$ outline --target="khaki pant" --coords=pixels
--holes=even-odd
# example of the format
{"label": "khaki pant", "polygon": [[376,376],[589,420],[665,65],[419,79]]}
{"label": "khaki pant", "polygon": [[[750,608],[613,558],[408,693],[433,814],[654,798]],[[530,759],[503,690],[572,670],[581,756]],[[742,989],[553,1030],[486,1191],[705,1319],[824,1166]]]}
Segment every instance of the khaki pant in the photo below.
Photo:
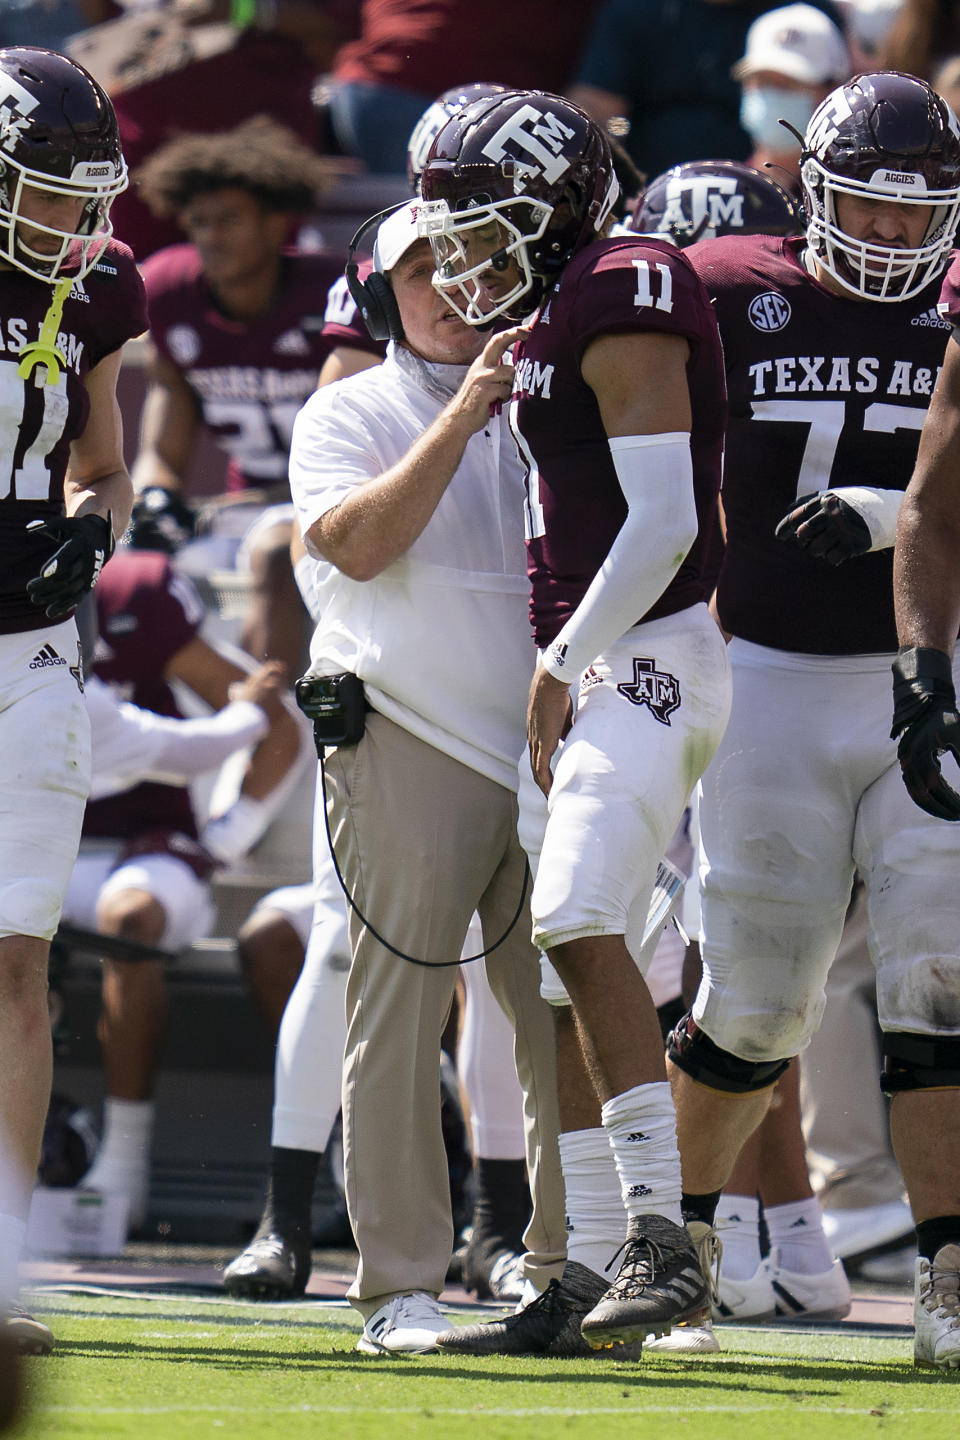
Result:
{"label": "khaki pant", "polygon": [[[327,761],[327,802],[336,856],[351,895],[370,923],[390,945],[430,964],[417,966],[391,952],[351,913],[352,962],[347,990],[347,1036],[343,1080],[344,1157],[347,1204],[361,1259],[349,1296],[365,1319],[395,1294],[419,1289],[436,1295],[442,1290],[454,1242],[447,1167],[441,1131],[439,1073],[440,1039],[455,992],[457,966],[435,967],[459,956],[472,913],[478,910],[487,947],[507,930],[521,896],[525,864],[516,833],[516,802],[513,794],[376,714],[369,714],[366,733],[357,746],[337,750]],[[508,938],[485,962],[491,987],[516,1028],[515,1057],[524,1099],[527,1156],[534,1210],[525,1236],[528,1275],[541,1286],[560,1271],[565,1247],[564,1198],[557,1143],[558,1120],[552,1016],[539,995],[539,956],[530,941],[529,907],[527,903]]]}

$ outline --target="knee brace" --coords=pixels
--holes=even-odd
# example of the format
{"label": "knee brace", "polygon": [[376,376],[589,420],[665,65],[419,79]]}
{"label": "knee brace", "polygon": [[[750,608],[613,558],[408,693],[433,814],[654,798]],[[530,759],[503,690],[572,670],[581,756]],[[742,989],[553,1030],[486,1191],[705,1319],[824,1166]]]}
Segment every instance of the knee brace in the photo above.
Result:
{"label": "knee brace", "polygon": [[699,1028],[689,1012],[677,1024],[668,1039],[667,1056],[673,1064],[698,1082],[715,1090],[737,1094],[743,1094],[763,1090],[775,1084],[790,1063],[790,1058],[759,1062],[747,1061],[720,1048]]}
{"label": "knee brace", "polygon": [[882,1040],[883,1068],[881,1079],[881,1089],[887,1096],[903,1091],[922,1089],[960,1088],[960,1037],[942,1037],[902,1032],[885,1032]]}

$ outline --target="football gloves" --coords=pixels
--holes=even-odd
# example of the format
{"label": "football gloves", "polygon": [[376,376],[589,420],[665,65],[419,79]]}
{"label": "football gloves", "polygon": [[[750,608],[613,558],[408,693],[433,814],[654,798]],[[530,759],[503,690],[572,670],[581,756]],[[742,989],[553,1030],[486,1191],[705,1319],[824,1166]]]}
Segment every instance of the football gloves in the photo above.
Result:
{"label": "football gloves", "polygon": [[941,773],[940,754],[949,750],[960,763],[960,726],[950,658],[943,652],[932,648],[902,647],[893,665],[894,683],[894,710],[891,738],[899,738],[898,755],[905,785],[913,801],[928,814],[945,820],[960,821],[960,795],[946,783]]}
{"label": "football gloves", "polygon": [[851,558],[865,553],[871,548],[872,538],[867,523],[855,509],[831,490],[799,497],[795,507],[780,520],[775,532],[777,539],[795,542],[810,554],[836,566]]}
{"label": "football gloves", "polygon": [[50,517],[29,522],[26,528],[29,534],[44,535],[57,542],[59,547],[45,563],[38,576],[28,582],[26,588],[32,603],[43,607],[49,619],[58,619],[68,614],[96,584],[103,566],[114,551],[115,545],[111,518],[90,513],[77,517]]}
{"label": "football gloves", "polygon": [[154,550],[173,554],[197,534],[197,513],[178,492],[155,484],[147,487],[137,495],[133,505],[130,528],[127,533],[127,542],[132,548]]}

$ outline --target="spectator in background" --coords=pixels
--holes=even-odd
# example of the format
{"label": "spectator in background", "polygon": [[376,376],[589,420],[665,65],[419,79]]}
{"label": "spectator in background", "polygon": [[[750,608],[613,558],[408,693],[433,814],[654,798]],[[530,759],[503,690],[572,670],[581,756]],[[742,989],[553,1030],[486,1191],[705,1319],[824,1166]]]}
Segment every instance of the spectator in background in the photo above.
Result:
{"label": "spectator in background", "polygon": [[344,46],[336,58],[330,112],[337,141],[345,152],[361,157],[373,173],[404,174],[407,168],[407,140],[424,110],[438,94],[472,76],[493,76],[507,88],[533,88],[558,91],[569,85],[598,0],[559,5],[553,0],[519,0],[498,10],[495,25],[483,20],[470,0],[364,0],[360,38]]}
{"label": "spectator in background", "polygon": [[[678,163],[717,157],[746,160],[752,144],[739,119],[740,92],[730,70],[743,54],[748,29],[757,16],[776,7],[758,0],[676,0],[669,6],[658,0],[606,0],[598,13],[574,84],[567,93],[603,125],[623,118],[624,144],[637,167],[652,176]],[[839,15],[831,0],[813,0],[838,25]]]}
{"label": "spectator in background", "polygon": [[882,46],[903,5],[904,0],[837,0],[843,22],[844,31],[851,58],[851,74],[877,68],[879,63],[878,58]]}
{"label": "spectator in background", "polygon": [[[243,645],[254,657],[282,659],[292,677],[300,673],[305,659],[307,617],[293,578],[289,552],[293,514],[287,479],[288,442],[296,413],[313,390],[331,344],[321,336],[326,292],[342,272],[342,257],[287,250],[286,242],[297,217],[309,211],[326,178],[323,163],[294,133],[261,117],[224,134],[183,136],[160,149],[139,171],[142,194],[156,213],[174,216],[190,242],[159,251],[144,264],[153,355],[133,484],[140,497],[134,519],[156,518],[172,507],[182,514],[183,481],[200,427],[207,426],[231,459],[226,485],[237,503],[251,490],[251,503],[220,508],[212,530],[226,538],[213,563],[233,565],[241,537],[256,523],[243,549],[254,583],[253,603],[244,628]],[[210,547],[197,562],[209,565]]]}
{"label": "spectator in background", "polygon": [[0,46],[13,46],[26,45],[62,50],[65,42],[72,35],[107,18],[112,8],[111,0],[3,0],[0,10]]}
{"label": "spectator in background", "polygon": [[[207,881],[217,864],[239,858],[262,835],[283,796],[282,784],[300,756],[301,727],[268,686],[248,695],[269,715],[270,727],[253,753],[236,802],[222,817],[208,822],[201,833],[185,784],[143,783],[89,803],[84,820],[83,841],[65,902],[65,915],[104,933],[171,950],[183,949],[207,932],[214,916]],[[161,554],[121,549],[104,571],[98,590],[99,639],[93,657],[93,673],[144,709],[175,717],[180,715],[170,686],[177,681],[213,709],[226,706],[231,686],[246,680],[246,671],[200,638],[203,607],[191,583]],[[148,1196],[154,1086],[165,1028],[166,992],[161,962],[105,959],[99,1033],[106,1073],[103,1141],[84,1188],[128,1197],[133,1229],[143,1222]]]}
{"label": "spectator in background", "polygon": [[960,55],[956,55],[939,66],[934,75],[932,82],[933,87],[947,102],[955,112],[960,106]]}
{"label": "spectator in background", "polygon": [[904,0],[879,50],[878,64],[885,68],[896,69],[928,79],[939,65],[960,52],[960,12],[954,0]]}
{"label": "spectator in background", "polygon": [[755,146],[748,162],[757,168],[774,167],[776,179],[798,191],[801,138],[816,107],[834,87],[850,75],[850,59],[841,29],[823,12],[804,2],[765,12],[749,27],[744,57],[733,67],[732,75],[741,85],[740,121]]}
{"label": "spectator in background", "polygon": [[[256,115],[266,115],[293,130],[312,149],[318,145],[318,123],[312,94],[317,77],[328,69],[338,46],[354,31],[359,0],[255,0],[249,21],[240,26],[233,46],[113,94],[122,138],[131,173],[166,142],[185,132],[213,133],[233,128]],[[180,239],[174,224],[153,214],[142,202],[135,182],[114,214],[115,229],[141,262],[157,249]],[[200,25],[232,20],[230,0],[173,0],[186,23]]]}

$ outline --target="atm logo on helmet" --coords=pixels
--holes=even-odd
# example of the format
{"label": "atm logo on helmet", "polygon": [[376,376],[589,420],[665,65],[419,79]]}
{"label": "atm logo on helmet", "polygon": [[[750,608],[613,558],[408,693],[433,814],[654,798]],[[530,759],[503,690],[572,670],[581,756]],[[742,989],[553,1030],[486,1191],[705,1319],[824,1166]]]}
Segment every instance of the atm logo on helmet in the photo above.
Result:
{"label": "atm logo on helmet", "polygon": [[[515,111],[483,146],[482,153],[495,162],[508,158],[515,160],[521,173],[526,176],[543,175],[550,184],[556,183],[570,167],[570,162],[563,152],[564,144],[575,136],[575,132],[550,111],[544,112],[529,104],[523,104]],[[515,152],[522,152],[531,158],[525,160]]]}
{"label": "atm logo on helmet", "polygon": [[5,74],[0,74],[0,144],[9,148],[16,144],[29,123],[29,116],[38,104],[37,98],[10,76]]}

